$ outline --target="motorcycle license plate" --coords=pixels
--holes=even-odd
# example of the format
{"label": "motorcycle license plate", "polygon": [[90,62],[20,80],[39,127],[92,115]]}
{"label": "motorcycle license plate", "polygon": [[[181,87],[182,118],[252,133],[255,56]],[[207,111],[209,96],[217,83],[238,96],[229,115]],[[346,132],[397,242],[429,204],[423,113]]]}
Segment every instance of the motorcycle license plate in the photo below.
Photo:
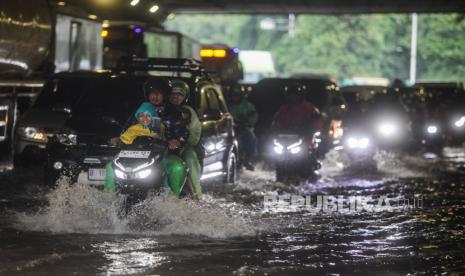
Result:
{"label": "motorcycle license plate", "polygon": [[105,180],[105,169],[103,168],[89,168],[88,175],[88,179],[91,180]]}
{"label": "motorcycle license plate", "polygon": [[121,151],[118,157],[127,158],[148,158],[150,154],[150,151]]}

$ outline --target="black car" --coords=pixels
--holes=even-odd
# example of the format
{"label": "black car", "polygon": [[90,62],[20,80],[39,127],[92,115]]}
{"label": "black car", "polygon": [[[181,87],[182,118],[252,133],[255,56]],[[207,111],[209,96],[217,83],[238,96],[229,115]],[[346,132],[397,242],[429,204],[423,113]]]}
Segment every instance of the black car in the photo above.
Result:
{"label": "black car", "polygon": [[47,143],[46,180],[53,184],[61,174],[69,175],[72,179],[102,186],[105,175],[104,167],[119,150],[108,142],[110,138],[119,136],[126,121],[132,116],[139,105],[144,101],[143,84],[151,76],[147,73],[161,72],[159,78],[182,79],[190,85],[191,93],[188,102],[197,112],[202,123],[203,134],[201,139],[203,159],[203,172],[202,179],[217,177],[221,177],[228,182],[234,182],[236,178],[236,165],[237,143],[233,135],[232,118],[227,109],[220,87],[211,81],[198,62],[184,59],[140,59],[136,61],[128,60],[115,70],[98,72],[68,72],[55,74],[45,85],[33,107],[23,117],[20,122],[20,127],[42,137]]}
{"label": "black car", "polygon": [[413,85],[412,88],[414,93],[410,93],[411,97],[416,102],[416,116],[412,126],[416,140],[424,146],[428,150],[436,151],[440,152],[445,145],[460,145],[465,142],[465,90],[462,83],[458,82],[420,82]]}

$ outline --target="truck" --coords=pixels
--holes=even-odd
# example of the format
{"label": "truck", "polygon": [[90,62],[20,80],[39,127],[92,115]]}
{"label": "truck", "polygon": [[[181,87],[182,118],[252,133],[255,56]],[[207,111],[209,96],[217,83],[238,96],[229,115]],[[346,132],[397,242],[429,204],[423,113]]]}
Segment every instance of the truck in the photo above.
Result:
{"label": "truck", "polygon": [[103,59],[105,68],[114,68],[121,57],[131,56],[141,58],[190,58],[199,59],[201,43],[185,35],[178,32],[172,32],[153,27],[142,22],[109,22],[102,31],[102,35],[104,40],[104,54]]}
{"label": "truck", "polygon": [[[45,80],[54,73],[62,71],[93,70],[102,69],[103,55],[103,40],[101,36],[101,22],[88,18],[83,11],[73,10],[69,7],[62,7],[57,3],[46,0],[19,0],[15,1],[1,1],[0,7],[0,76],[0,150],[3,156],[10,156],[14,155],[15,148],[13,144],[15,134],[14,129],[17,119],[32,103]],[[21,148],[15,154],[19,156],[23,154]]]}

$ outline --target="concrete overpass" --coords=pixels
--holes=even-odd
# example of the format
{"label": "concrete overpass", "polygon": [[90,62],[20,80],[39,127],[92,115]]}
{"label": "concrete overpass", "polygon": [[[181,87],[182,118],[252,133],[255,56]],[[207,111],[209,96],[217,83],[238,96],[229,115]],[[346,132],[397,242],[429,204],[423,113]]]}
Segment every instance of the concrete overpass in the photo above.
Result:
{"label": "concrete overpass", "polygon": [[[450,13],[454,12],[465,13],[465,0],[348,0],[285,0],[281,1],[273,0],[238,0],[232,1],[220,0],[133,0],[136,5],[130,6],[131,0],[49,0],[55,5],[60,2],[68,7],[78,7],[85,10],[90,14],[98,15],[101,19],[126,20],[133,20],[151,22],[160,22],[170,13],[232,13],[265,14],[295,13],[300,14],[352,14],[375,13]],[[160,8],[154,13],[150,13],[149,9],[156,4]]]}

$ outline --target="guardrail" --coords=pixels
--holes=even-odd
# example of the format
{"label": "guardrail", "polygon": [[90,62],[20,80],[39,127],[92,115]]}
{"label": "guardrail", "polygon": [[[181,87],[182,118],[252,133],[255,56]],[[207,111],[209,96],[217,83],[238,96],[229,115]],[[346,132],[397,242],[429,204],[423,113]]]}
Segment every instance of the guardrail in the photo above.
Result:
{"label": "guardrail", "polygon": [[[0,143],[8,140],[12,140],[14,128],[16,122],[17,116],[30,107],[38,94],[44,83],[44,81],[16,80],[0,81]],[[9,141],[10,144],[12,141]]]}

